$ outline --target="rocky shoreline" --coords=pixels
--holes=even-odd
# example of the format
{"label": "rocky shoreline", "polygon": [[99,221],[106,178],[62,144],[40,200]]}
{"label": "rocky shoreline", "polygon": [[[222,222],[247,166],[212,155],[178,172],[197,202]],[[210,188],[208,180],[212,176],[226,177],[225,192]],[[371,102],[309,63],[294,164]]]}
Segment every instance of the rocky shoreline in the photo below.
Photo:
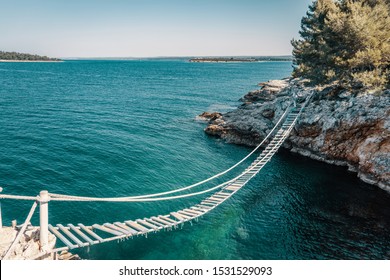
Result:
{"label": "rocky shoreline", "polygon": [[223,114],[217,112],[211,113],[204,112],[199,117],[208,120],[208,125],[205,129],[206,133],[223,139],[230,143],[251,146],[257,146],[272,128],[290,102],[292,95],[298,96],[298,102],[302,102],[308,94],[313,94],[312,100],[305,110],[292,133],[283,146],[291,151],[313,159],[336,165],[347,166],[350,171],[356,172],[358,177],[367,183],[376,185],[390,192],[390,90],[386,90],[380,93],[352,92],[333,85],[321,88],[305,86],[302,80],[289,78],[281,80],[274,80],[259,84],[261,88],[250,92],[240,99],[243,103],[236,110]]}

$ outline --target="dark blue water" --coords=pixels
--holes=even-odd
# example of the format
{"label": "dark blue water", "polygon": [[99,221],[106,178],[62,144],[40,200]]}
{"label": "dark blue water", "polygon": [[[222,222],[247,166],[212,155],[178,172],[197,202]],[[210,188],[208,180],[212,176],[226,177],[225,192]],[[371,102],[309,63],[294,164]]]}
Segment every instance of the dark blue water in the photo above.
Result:
{"label": "dark blue water", "polygon": [[[37,195],[40,190],[47,189],[51,192],[102,197],[128,196],[168,190],[196,182],[229,167],[248,153],[248,148],[228,144],[205,135],[203,131],[205,124],[195,121],[195,116],[204,111],[227,111],[240,104],[236,101],[249,90],[255,89],[258,82],[288,76],[291,70],[290,62],[213,64],[189,63],[184,60],[146,60],[142,61],[67,61],[63,63],[0,63],[0,184],[6,193]],[[233,198],[193,225],[185,225],[183,229],[148,235],[147,239],[141,237],[119,243],[113,242],[75,251],[83,258],[96,259],[377,259],[390,258],[390,194],[361,182],[343,168],[333,167],[281,151],[262,171],[256,178]],[[167,202],[129,203],[110,203],[50,202],[50,220],[52,224],[82,223],[87,224],[121,221],[168,213],[199,202],[203,196]],[[6,200],[2,202],[4,224],[8,226],[13,218],[22,223],[32,203]],[[38,214],[31,221],[38,225]]]}

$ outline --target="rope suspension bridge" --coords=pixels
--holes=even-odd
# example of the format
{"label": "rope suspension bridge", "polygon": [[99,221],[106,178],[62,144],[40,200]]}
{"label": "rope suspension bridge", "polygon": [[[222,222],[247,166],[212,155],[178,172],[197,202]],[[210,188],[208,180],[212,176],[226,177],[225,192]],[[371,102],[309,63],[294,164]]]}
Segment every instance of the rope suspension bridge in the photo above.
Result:
{"label": "rope suspension bridge", "polygon": [[[209,178],[191,185],[174,190],[151,194],[137,196],[104,198],[75,196],[51,193],[47,191],[41,191],[38,197],[0,194],[0,199],[23,200],[35,201],[26,219],[12,243],[0,259],[7,259],[13,252],[16,246],[29,224],[35,210],[39,204],[40,223],[39,228],[41,253],[34,258],[57,252],[90,246],[115,240],[121,240],[126,238],[160,231],[166,229],[176,228],[180,225],[195,220],[213,210],[231,197],[250,181],[272,158],[289,135],[310,99],[309,95],[303,103],[291,102],[278,121],[261,143],[251,151],[248,155],[231,167]],[[53,225],[49,224],[48,211],[48,201],[111,202],[143,202],[166,201],[201,195],[207,193],[213,193],[193,206],[177,211],[150,217],[111,223],[95,224],[88,226],[81,223],[64,225],[60,224]],[[256,152],[264,147],[262,151],[246,169],[234,178],[201,191],[178,194],[202,185],[228,173],[243,163]],[[58,248],[48,248],[49,231],[57,237],[65,246]],[[0,228],[2,226],[0,215]]]}

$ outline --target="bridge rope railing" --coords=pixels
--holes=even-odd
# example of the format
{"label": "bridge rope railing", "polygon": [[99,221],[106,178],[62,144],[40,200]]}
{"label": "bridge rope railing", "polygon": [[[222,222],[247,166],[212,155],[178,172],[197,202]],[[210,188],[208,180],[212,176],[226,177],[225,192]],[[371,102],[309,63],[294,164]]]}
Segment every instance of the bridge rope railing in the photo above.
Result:
{"label": "bridge rope railing", "polygon": [[[165,199],[149,199],[152,197],[157,197],[171,194],[191,189],[204,184],[210,181],[220,177],[226,174],[234,169],[240,165],[244,162],[264,145],[269,139],[285,118],[291,109],[291,101],[279,119],[270,131],[262,141],[247,155],[238,162],[232,166],[225,170],[206,179],[188,186],[168,191],[144,195],[133,196],[123,197],[112,197],[102,198],[94,197],[78,196],[68,195],[62,194],[50,193],[50,199],[54,201],[96,201],[119,202],[143,202],[150,201],[167,200]],[[28,196],[20,196],[16,195],[0,194],[0,199],[30,200],[34,201],[38,197]],[[204,191],[198,192],[195,195],[206,193],[224,186],[224,185],[228,184],[233,180],[240,179],[236,177],[236,178],[230,180],[212,188],[208,189]],[[181,196],[175,196],[175,198],[181,198]],[[193,196],[192,194],[183,197]]]}
{"label": "bridge rope railing", "polygon": [[[55,201],[72,201],[117,202],[146,202],[167,200],[184,198],[203,194],[223,187],[239,179],[246,174],[254,169],[257,165],[251,167],[231,180],[226,181],[218,185],[199,192],[192,193],[175,196],[163,197],[156,197],[179,192],[190,189],[210,181],[223,175],[234,169],[246,160],[252,155],[271,137],[274,132],[280,125],[290,111],[292,102],[290,102],[280,118],[271,130],[261,142],[246,156],[234,165],[227,169],[215,175],[197,183],[181,188],[169,191],[145,195],[124,197],[108,197],[104,198],[94,197],[78,196],[50,193],[49,192],[50,200]],[[4,194],[0,194],[0,199],[28,200],[39,201],[39,197],[29,196],[24,196]],[[311,98],[311,96],[307,97],[298,114],[296,120]]]}
{"label": "bridge rope railing", "polygon": [[[42,248],[46,248],[48,241],[48,229],[67,245],[61,248],[70,249],[93,245],[98,243],[121,239],[140,234],[146,234],[151,231],[157,231],[164,228],[176,227],[179,224],[196,219],[218,206],[230,197],[251,180],[265,165],[273,156],[289,135],[307,104],[312,96],[308,96],[303,104],[296,106],[296,104],[292,107],[290,103],[275,126],[263,141],[249,154],[240,162],[240,164],[256,151],[267,139],[272,138],[263,151],[241,174],[223,183],[201,191],[180,195],[161,197],[157,197],[164,195],[173,193],[184,190],[184,188],[162,193],[132,197],[107,198],[85,197],[71,196],[51,194],[46,191],[41,191],[40,196],[35,197],[29,196],[0,195],[0,198],[31,200],[36,200],[22,228],[14,241],[8,250],[11,251],[26,228],[38,202],[40,206],[40,240]],[[108,223],[101,225],[95,225],[87,227],[81,224],[77,227],[71,224],[66,227],[59,224],[55,227],[48,224],[48,203],[50,200],[57,201],[83,201],[132,202],[138,202],[168,200],[178,199],[202,194],[213,191],[219,189],[221,189],[200,203],[189,208],[170,213],[169,215],[160,215],[157,217],[139,219],[135,222],[129,221],[122,223],[117,222],[112,224]],[[112,237],[102,239],[91,230],[96,229],[115,235]],[[212,178],[236,167],[238,163],[230,168],[203,181],[196,183],[199,185],[203,182],[212,180]],[[74,231],[82,237],[86,241],[82,241],[69,231]],[[60,250],[57,248],[48,250],[44,249],[42,253],[48,253]],[[81,229],[97,240],[92,240],[80,231]],[[77,244],[72,244],[63,234],[75,242]],[[273,137],[272,134],[279,127],[278,131]],[[283,120],[284,122],[280,127],[280,124]]]}
{"label": "bridge rope railing", "polygon": [[[207,193],[223,187],[232,183],[243,177],[258,167],[260,165],[265,163],[260,161],[255,164],[253,164],[244,171],[234,178],[212,187],[202,191],[192,193],[166,197],[142,198],[141,199],[137,198],[135,199],[130,197],[112,198],[106,198],[86,197],[70,196],[62,195],[59,197],[54,196],[51,193],[51,201],[86,201],[95,202],[99,201],[110,202],[148,202],[157,201],[172,200],[190,197],[199,195]],[[282,138],[276,144],[281,144],[289,134],[293,128],[293,124],[291,127],[283,133]],[[265,158],[269,155],[273,154],[275,150],[270,150],[259,157]]]}
{"label": "bridge rope railing", "polygon": [[[50,231],[63,241],[65,246],[60,249],[70,249],[92,245],[117,240],[124,240],[130,237],[141,235],[146,235],[150,232],[156,232],[165,229],[170,230],[193,220],[196,220],[221,204],[233,195],[244,186],[255,176],[256,176],[265,165],[272,157],[287,138],[294,127],[306,103],[300,108],[295,108],[285,121],[282,126],[261,154],[247,169],[252,171],[248,172],[237,181],[224,187],[199,203],[184,209],[165,215],[160,215],[131,221],[97,224],[87,227],[81,224],[77,226],[70,224],[67,227],[60,224],[56,226],[50,226]],[[87,233],[92,234],[92,229],[112,236],[101,238],[95,235],[96,240],[88,244],[74,238],[70,233],[71,229],[75,233],[79,233],[78,231],[82,230]]]}
{"label": "bridge rope railing", "polygon": [[[223,187],[231,183],[236,181],[244,176],[256,168],[260,164],[255,164],[234,178],[227,181],[218,185],[212,187],[202,191],[192,193],[173,196],[164,197],[144,198],[139,199],[125,198],[107,198],[85,197],[78,197],[72,196],[68,197],[63,195],[60,197],[53,197],[51,193],[51,201],[87,201],[94,202],[98,201],[105,202],[150,202],[155,201],[172,200],[190,197],[199,195],[207,193]],[[272,150],[265,155],[266,156],[272,153]]]}
{"label": "bridge rope railing", "polygon": [[[168,191],[150,194],[145,195],[133,196],[117,198],[107,198],[111,201],[115,201],[117,199],[130,199],[127,201],[133,201],[133,199],[138,199],[147,198],[166,195],[178,192],[180,192],[199,186],[224,175],[231,171],[240,165],[256,152],[256,151],[267,142],[272,135],[276,129],[281,123],[290,110],[290,106],[293,102],[290,102],[280,118],[271,130],[261,142],[247,155],[235,164],[227,169],[206,179],[185,187]],[[91,197],[70,196],[68,195],[51,193],[51,198],[69,198],[73,197],[82,198],[86,198],[90,199]],[[153,201],[152,199],[148,201]]]}

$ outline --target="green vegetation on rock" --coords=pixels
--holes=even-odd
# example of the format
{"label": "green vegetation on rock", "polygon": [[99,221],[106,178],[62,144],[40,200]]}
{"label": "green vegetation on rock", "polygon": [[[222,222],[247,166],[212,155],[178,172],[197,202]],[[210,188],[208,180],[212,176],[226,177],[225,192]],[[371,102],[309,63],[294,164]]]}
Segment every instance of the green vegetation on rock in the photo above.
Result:
{"label": "green vegetation on rock", "polygon": [[46,56],[42,56],[29,54],[24,53],[12,52],[8,52],[0,51],[0,60],[20,61],[61,61],[60,59],[54,58],[50,58]]}
{"label": "green vegetation on rock", "polygon": [[390,0],[316,0],[309,6],[309,10],[302,20],[300,34],[302,39],[292,40],[294,61],[294,67],[293,76],[309,79],[312,84],[325,84],[335,82],[344,87],[379,89],[389,87],[390,83]]}

